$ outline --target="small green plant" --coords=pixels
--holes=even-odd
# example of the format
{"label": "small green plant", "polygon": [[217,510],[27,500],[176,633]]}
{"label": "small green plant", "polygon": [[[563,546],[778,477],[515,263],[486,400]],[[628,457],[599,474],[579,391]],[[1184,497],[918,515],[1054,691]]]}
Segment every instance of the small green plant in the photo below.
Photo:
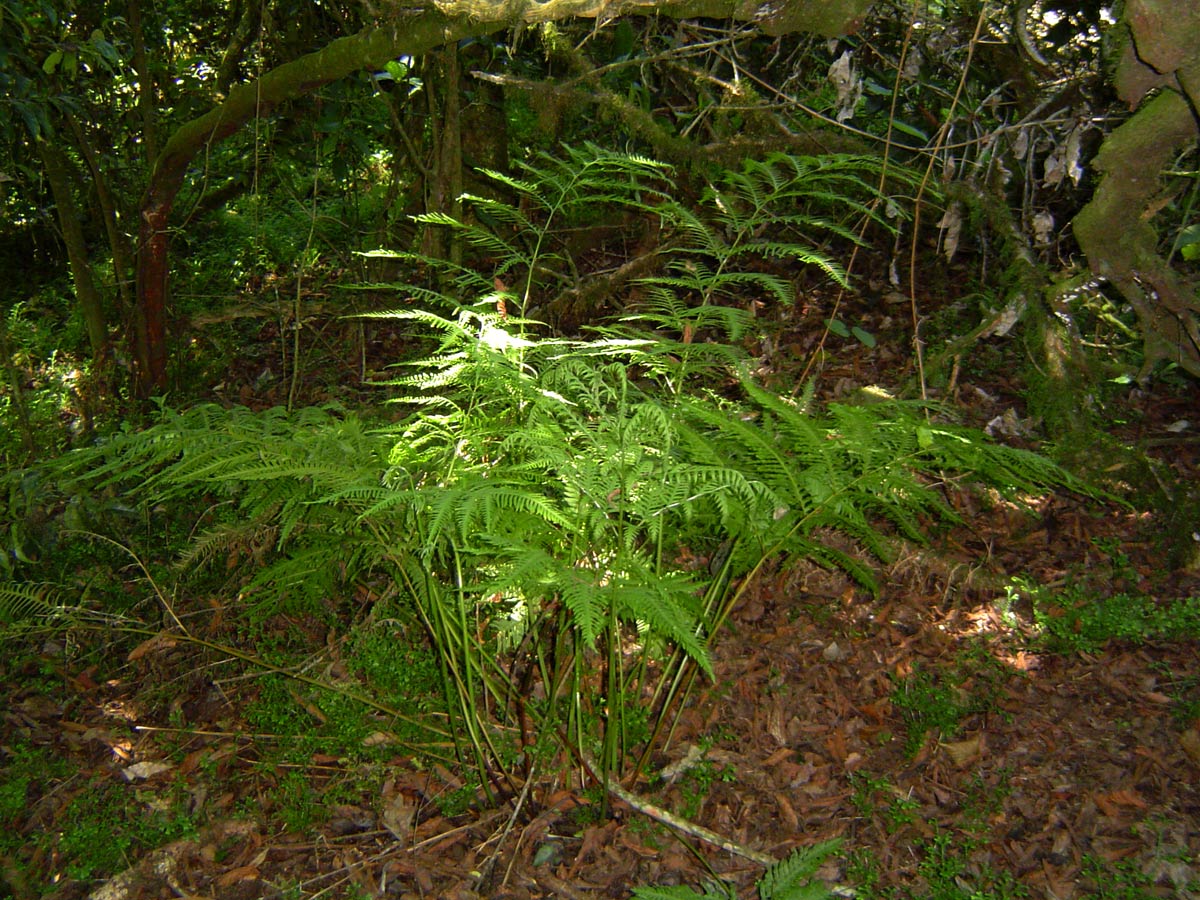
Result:
{"label": "small green plant", "polygon": [[259,692],[257,698],[246,706],[244,716],[256,732],[282,737],[297,737],[310,734],[313,729],[313,719],[300,702],[286,676],[279,674],[266,674],[259,679]]}
{"label": "small green plant", "polygon": [[1107,861],[1093,854],[1084,854],[1082,861],[1082,885],[1089,891],[1088,896],[1101,900],[1151,900],[1162,895],[1155,887],[1152,879],[1143,872],[1136,860]]}
{"label": "small green plant", "polygon": [[1138,594],[1118,593],[1107,596],[1097,596],[1082,585],[1074,584],[1052,594],[1035,587],[1031,593],[1035,623],[1041,631],[1041,640],[1053,651],[1067,653],[1090,653],[1101,649],[1112,640],[1139,644],[1154,640],[1185,640],[1200,637],[1200,598],[1160,599]]}
{"label": "small green plant", "polygon": [[[863,900],[1018,900],[1028,895],[1027,890],[1010,872],[979,864],[971,854],[989,843],[992,827],[990,819],[1011,790],[1009,773],[1003,771],[987,783],[980,774],[972,777],[964,787],[961,827],[951,831],[937,829],[932,836],[914,843],[919,878],[910,886],[882,888],[883,875],[869,850],[859,849],[848,856],[847,877],[856,887],[856,896]],[[886,780],[856,773],[852,801],[863,817],[883,816],[886,821],[900,821],[889,816],[915,821],[917,806],[907,802],[895,813],[876,800],[877,794],[895,791]]]}
{"label": "small green plant", "polygon": [[849,326],[841,320],[836,318],[825,320],[829,332],[840,337],[848,339],[852,336],[868,349],[876,347],[877,341],[873,334],[858,325]]}
{"label": "small green plant", "polygon": [[867,848],[856,848],[848,854],[846,869],[846,877],[855,887],[855,896],[867,900],[881,900],[885,896],[881,891],[879,885],[882,878],[876,853]]}
{"label": "small green plant", "polygon": [[52,846],[61,862],[61,873],[72,879],[87,880],[112,874],[125,868],[136,854],[194,833],[196,826],[180,801],[164,805],[153,791],[141,791],[109,781],[102,781],[88,786],[73,798],[58,821],[58,834],[44,836],[43,840]]}
{"label": "small green plant", "polygon": [[984,839],[992,827],[992,818],[1000,812],[1005,801],[1012,794],[1012,772],[1006,767],[1002,767],[991,774],[991,782],[986,781],[983,773],[975,773],[967,783],[963,800],[961,822],[964,831]]}
{"label": "small green plant", "polygon": [[[785,859],[768,868],[756,884],[759,900],[824,900],[837,896],[831,887],[816,879],[816,873],[823,863],[839,849],[841,842],[835,840],[796,850]],[[738,894],[732,887],[718,882],[710,882],[706,886],[703,894],[688,886],[660,887],[637,887],[632,895],[639,900],[737,900]]]}
{"label": "small green plant", "polygon": [[876,778],[863,771],[855,771],[849,776],[852,788],[851,802],[862,819],[872,820],[882,817],[885,822],[888,833],[893,834],[916,820],[919,803],[915,798],[898,792],[886,778]]}
{"label": "small green plant", "polygon": [[962,719],[973,710],[971,699],[958,688],[944,684],[935,676],[918,667],[895,687],[891,696],[893,704],[902,714],[906,727],[905,752],[913,756],[921,747],[930,731],[936,732],[940,739],[952,737],[957,730]]}
{"label": "small green plant", "polygon": [[66,763],[46,749],[39,748],[15,741],[11,746],[0,748],[0,849],[16,850],[24,840],[20,832],[16,827],[27,812],[31,796],[48,790],[52,781],[66,777]]}
{"label": "small green plant", "polygon": [[448,818],[453,818],[467,812],[478,799],[478,791],[475,786],[467,784],[460,787],[440,793],[434,799],[440,813]]}
{"label": "small green plant", "polygon": [[1007,871],[998,872],[985,864],[973,872],[968,866],[968,856],[977,846],[975,841],[939,831],[919,847],[924,856],[918,866],[918,873],[925,882],[926,890],[921,896],[930,900],[1019,900],[1028,896],[1028,890]]}
{"label": "small green plant", "polygon": [[729,783],[736,780],[736,774],[731,766],[718,767],[712,760],[702,759],[695,765],[689,768],[679,783],[682,805],[680,809],[681,815],[686,819],[694,819],[698,816],[703,803],[707,799],[713,784],[719,781]]}
{"label": "small green plant", "polygon": [[270,794],[273,808],[272,815],[290,832],[303,833],[319,822],[325,816],[325,804],[312,785],[308,774],[302,770],[295,770],[284,774]]}
{"label": "small green plant", "polygon": [[1176,722],[1185,727],[1200,720],[1200,675],[1181,675],[1174,672],[1170,665],[1163,661],[1155,661],[1151,667],[1161,675],[1160,690],[1172,699],[1172,715]]}

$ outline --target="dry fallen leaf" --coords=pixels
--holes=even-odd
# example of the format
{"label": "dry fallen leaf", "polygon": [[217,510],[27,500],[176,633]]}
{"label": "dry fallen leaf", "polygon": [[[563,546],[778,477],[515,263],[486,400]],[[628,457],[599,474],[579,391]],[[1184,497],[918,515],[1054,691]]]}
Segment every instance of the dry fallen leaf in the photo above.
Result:
{"label": "dry fallen leaf", "polygon": [[984,750],[984,743],[982,733],[970,739],[963,741],[942,743],[941,745],[956,766],[963,767],[980,757]]}
{"label": "dry fallen leaf", "polygon": [[1184,732],[1180,737],[1180,744],[1182,748],[1194,764],[1200,766],[1200,732],[1195,727]]}
{"label": "dry fallen leaf", "polygon": [[384,807],[381,818],[382,824],[397,840],[406,843],[410,840],[416,807],[412,800],[404,793],[399,793]]}
{"label": "dry fallen leaf", "polygon": [[776,793],[775,798],[782,819],[793,832],[798,831],[800,827],[799,818],[794,808],[784,795]]}
{"label": "dry fallen leaf", "polygon": [[230,870],[217,878],[215,882],[218,887],[226,888],[230,887],[239,882],[249,880],[257,880],[260,874],[259,869],[253,865],[243,865]]}
{"label": "dry fallen leaf", "polygon": [[128,782],[149,779],[153,776],[172,769],[173,765],[168,763],[149,761],[143,761],[129,766],[122,770],[122,774]]}
{"label": "dry fallen leaf", "polygon": [[149,653],[173,648],[177,645],[177,641],[166,633],[159,633],[142,642],[127,655],[127,662],[134,662]]}

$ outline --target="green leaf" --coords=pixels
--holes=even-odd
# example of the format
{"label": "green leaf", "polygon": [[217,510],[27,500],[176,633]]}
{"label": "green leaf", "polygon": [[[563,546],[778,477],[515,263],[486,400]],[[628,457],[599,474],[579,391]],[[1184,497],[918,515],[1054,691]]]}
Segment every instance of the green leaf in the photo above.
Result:
{"label": "green leaf", "polygon": [[906,123],[902,120],[894,117],[891,121],[893,129],[901,133],[917,139],[923,145],[929,142],[929,136],[922,130]]}
{"label": "green leaf", "polygon": [[865,346],[873,349],[876,345],[876,340],[873,335],[862,328],[858,326],[854,326],[851,330],[852,334]]}
{"label": "green leaf", "polygon": [[840,337],[846,338],[851,335],[850,329],[840,319],[826,319],[826,324],[830,332]]}
{"label": "green leaf", "polygon": [[53,74],[56,69],[62,61],[64,56],[63,51],[59,50],[52,51],[44,62],[42,67],[45,74]]}
{"label": "green leaf", "polygon": [[1200,258],[1200,225],[1191,225],[1181,231],[1176,239],[1175,245],[1179,250],[1184,259],[1191,261]]}

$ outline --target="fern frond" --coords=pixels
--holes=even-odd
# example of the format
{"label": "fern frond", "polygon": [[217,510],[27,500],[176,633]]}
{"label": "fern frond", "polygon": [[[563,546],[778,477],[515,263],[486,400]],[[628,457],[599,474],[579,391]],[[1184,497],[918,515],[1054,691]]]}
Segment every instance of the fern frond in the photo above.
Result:
{"label": "fern frond", "polygon": [[805,848],[794,850],[787,858],[768,869],[757,884],[760,900],[826,900],[836,895],[826,884],[813,880],[822,864],[841,847],[841,839],[834,839]]}
{"label": "fern frond", "polygon": [[700,587],[692,577],[682,572],[657,573],[643,560],[634,561],[627,558],[621,562],[631,569],[604,587],[620,618],[628,622],[643,622],[649,625],[652,634],[674,643],[711,678],[713,673],[700,624],[700,611],[697,599]]}
{"label": "fern frond", "polygon": [[585,569],[572,569],[562,572],[561,567],[555,580],[562,603],[570,612],[573,625],[578,632],[581,640],[586,646],[593,646],[605,628],[608,617],[610,592],[600,584],[594,574]]}
{"label": "fern frond", "polygon": [[0,625],[12,625],[37,617],[51,617],[62,608],[63,599],[61,590],[53,585],[22,582],[0,583]]}
{"label": "fern frond", "polygon": [[634,888],[633,897],[637,900],[737,900],[737,892],[732,888],[728,888],[713,881],[705,885],[705,892],[701,894],[693,888],[681,885],[661,887],[653,886],[642,886]]}
{"label": "fern frond", "polygon": [[200,533],[176,559],[175,566],[179,569],[191,572],[205,568],[218,561],[224,563],[236,555],[261,560],[266,551],[276,546],[279,539],[278,527],[258,520],[218,525]]}

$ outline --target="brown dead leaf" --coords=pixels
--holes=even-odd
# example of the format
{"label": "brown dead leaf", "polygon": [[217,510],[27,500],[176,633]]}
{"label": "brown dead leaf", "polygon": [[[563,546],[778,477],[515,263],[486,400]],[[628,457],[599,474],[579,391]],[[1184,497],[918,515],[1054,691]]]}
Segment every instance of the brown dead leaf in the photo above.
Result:
{"label": "brown dead leaf", "polygon": [[253,865],[243,865],[230,870],[217,878],[214,883],[219,887],[226,888],[238,883],[249,880],[257,880],[260,876],[259,869]]}
{"label": "brown dead leaf", "polygon": [[783,794],[776,794],[775,799],[780,811],[780,815],[791,830],[799,831],[799,821],[798,816],[793,806]]}
{"label": "brown dead leaf", "polygon": [[147,780],[157,775],[170,770],[174,768],[173,764],[148,760],[132,764],[121,770],[123,777],[129,782]]}
{"label": "brown dead leaf", "polygon": [[792,758],[795,753],[794,749],[790,747],[781,747],[767,757],[763,763],[764,767],[772,767],[784,761]]}
{"label": "brown dead leaf", "polygon": [[380,731],[375,731],[364,738],[362,742],[364,747],[369,747],[384,746],[396,743],[400,740],[392,733]]}
{"label": "brown dead leaf", "polygon": [[968,765],[982,756],[985,748],[983,734],[981,733],[965,741],[941,743],[942,747],[955,765],[961,768]]}
{"label": "brown dead leaf", "polygon": [[177,645],[176,639],[165,633],[159,633],[142,642],[127,655],[127,662],[133,662],[152,652],[156,652],[173,648]]}
{"label": "brown dead leaf", "polygon": [[314,703],[299,694],[297,691],[289,689],[289,693],[296,704],[306,711],[311,717],[321,724],[327,723],[327,717],[323,711]]}
{"label": "brown dead leaf", "polygon": [[1097,807],[1104,816],[1111,818],[1116,818],[1120,816],[1122,807],[1141,809],[1147,808],[1146,802],[1134,791],[1126,789],[1119,789],[1106,793],[1093,795],[1093,799]]}
{"label": "brown dead leaf", "polygon": [[858,710],[873,721],[875,725],[883,725],[887,721],[887,717],[890,710],[890,701],[877,701],[859,705]]}
{"label": "brown dead leaf", "polygon": [[405,793],[398,793],[391,801],[386,804],[382,812],[381,819],[383,825],[397,840],[403,843],[408,843],[412,836],[412,826],[416,812],[416,805]]}
{"label": "brown dead leaf", "polygon": [[1147,803],[1137,792],[1131,789],[1118,789],[1111,792],[1106,796],[1116,805],[1141,809],[1147,808]]}
{"label": "brown dead leaf", "polygon": [[826,748],[831,758],[838,763],[844,763],[848,755],[848,750],[844,736],[840,730],[835,730],[830,732],[825,741]]}
{"label": "brown dead leaf", "polygon": [[611,841],[616,823],[611,822],[604,825],[590,826],[584,829],[583,835],[580,846],[569,869],[570,877],[575,878],[579,870],[584,863],[595,856],[598,850]]}
{"label": "brown dead leaf", "polygon": [[1182,749],[1194,764],[1200,766],[1200,731],[1194,728],[1190,728],[1180,736],[1179,742]]}

